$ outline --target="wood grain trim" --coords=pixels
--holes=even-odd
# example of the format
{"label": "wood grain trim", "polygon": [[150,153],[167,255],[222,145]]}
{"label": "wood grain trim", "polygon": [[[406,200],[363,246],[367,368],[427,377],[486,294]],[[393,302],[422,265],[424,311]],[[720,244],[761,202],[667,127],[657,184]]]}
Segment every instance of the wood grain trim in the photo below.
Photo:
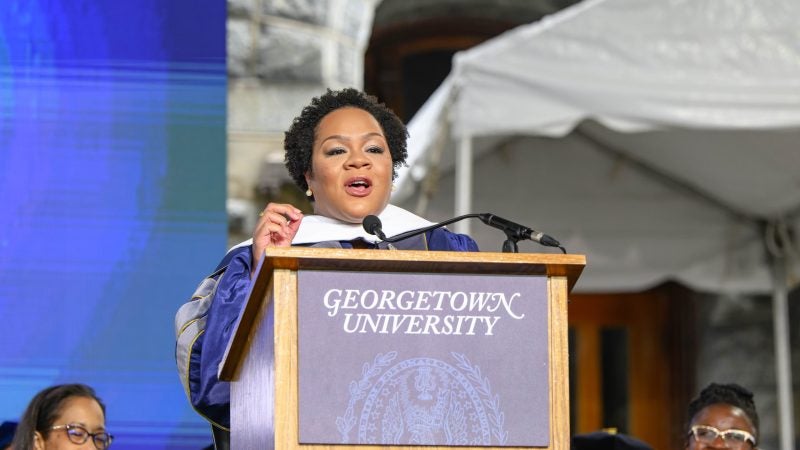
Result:
{"label": "wood grain trim", "polygon": [[[265,448],[264,443],[274,441],[273,421],[275,400],[274,384],[274,346],[273,342],[274,328],[272,301],[268,300],[260,303],[264,307],[257,311],[256,325],[248,336],[246,344],[246,357],[241,362],[236,375],[237,381],[230,384],[230,397],[231,405],[246,405],[246,407],[231,408],[230,414],[231,448]],[[274,290],[270,289],[270,296]]]}
{"label": "wood grain trim", "polygon": [[291,448],[277,443],[297,443],[299,439],[299,428],[298,359],[297,272],[286,269],[275,269],[275,332],[274,336],[275,352],[275,436],[275,449]]}
{"label": "wood grain trim", "polygon": [[562,276],[548,278],[549,357],[550,379],[550,450],[570,450],[569,380],[568,350],[567,277]]}
{"label": "wood grain trim", "polygon": [[273,273],[272,259],[263,257],[257,268],[257,274],[248,294],[245,304],[237,320],[234,331],[223,356],[219,379],[223,381],[234,381],[238,370],[244,357],[250,330],[256,326],[256,319],[260,310],[265,310],[272,298],[268,293]]}
{"label": "wood grain trim", "polygon": [[343,249],[326,249],[295,247],[267,248],[266,255],[273,267],[297,270],[305,269],[370,271],[416,272],[433,273],[465,273],[566,276],[570,291],[587,263],[585,255],[567,254],[537,254],[478,252],[410,251],[386,251]]}

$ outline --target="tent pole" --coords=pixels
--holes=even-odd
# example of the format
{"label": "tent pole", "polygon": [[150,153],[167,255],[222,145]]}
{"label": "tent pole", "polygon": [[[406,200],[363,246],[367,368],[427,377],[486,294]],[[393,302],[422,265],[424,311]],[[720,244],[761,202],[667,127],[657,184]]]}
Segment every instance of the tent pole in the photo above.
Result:
{"label": "tent pole", "polygon": [[791,359],[789,347],[789,324],[788,297],[786,277],[786,262],[783,256],[773,256],[772,263],[774,288],[773,293],[773,320],[775,347],[779,433],[779,450],[794,450],[793,438],[794,440],[793,419]]}
{"label": "tent pole", "polygon": [[[472,191],[472,177],[473,173],[472,164],[472,140],[471,136],[467,135],[460,138],[456,158],[455,183],[455,216],[471,213]],[[454,226],[454,231],[463,234],[470,234],[470,221],[463,220],[458,222]]]}

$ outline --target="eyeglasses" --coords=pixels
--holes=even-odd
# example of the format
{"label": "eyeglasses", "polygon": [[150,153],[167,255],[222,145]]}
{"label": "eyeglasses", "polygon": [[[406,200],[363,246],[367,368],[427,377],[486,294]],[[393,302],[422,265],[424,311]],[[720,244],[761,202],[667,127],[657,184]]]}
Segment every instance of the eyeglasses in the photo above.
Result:
{"label": "eyeglasses", "polygon": [[70,442],[79,445],[84,444],[91,436],[94,446],[99,450],[104,450],[109,448],[113,440],[113,436],[105,431],[100,431],[95,433],[91,433],[85,428],[83,426],[71,424],[62,425],[52,426],[49,430],[55,430],[64,429]]}
{"label": "eyeglasses", "polygon": [[711,426],[701,425],[693,425],[689,434],[693,436],[697,442],[708,444],[713,443],[720,436],[728,448],[735,449],[743,448],[748,441],[754,448],[757,444],[754,436],[747,431],[735,429],[730,429],[723,431]]}

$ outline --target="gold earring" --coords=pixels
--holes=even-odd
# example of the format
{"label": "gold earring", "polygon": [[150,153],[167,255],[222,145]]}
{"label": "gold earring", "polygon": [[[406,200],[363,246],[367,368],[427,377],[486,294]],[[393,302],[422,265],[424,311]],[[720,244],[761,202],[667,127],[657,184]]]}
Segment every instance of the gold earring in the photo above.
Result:
{"label": "gold earring", "polygon": [[310,188],[308,188],[305,193],[307,197],[312,197],[313,195],[313,193]]}

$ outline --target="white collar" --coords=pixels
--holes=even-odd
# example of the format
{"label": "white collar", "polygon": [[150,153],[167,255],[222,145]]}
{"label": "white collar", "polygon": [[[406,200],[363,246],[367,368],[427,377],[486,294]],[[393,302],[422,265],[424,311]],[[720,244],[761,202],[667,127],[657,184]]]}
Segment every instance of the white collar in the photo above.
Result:
{"label": "white collar", "polygon": [[[376,236],[368,234],[360,223],[356,224],[347,223],[320,215],[303,216],[298,231],[291,244],[308,244],[326,241],[346,241],[361,238],[368,242],[375,242],[379,240]],[[392,205],[388,205],[378,216],[381,221],[384,234],[390,237],[398,234],[432,225],[433,223],[401,208]]]}

